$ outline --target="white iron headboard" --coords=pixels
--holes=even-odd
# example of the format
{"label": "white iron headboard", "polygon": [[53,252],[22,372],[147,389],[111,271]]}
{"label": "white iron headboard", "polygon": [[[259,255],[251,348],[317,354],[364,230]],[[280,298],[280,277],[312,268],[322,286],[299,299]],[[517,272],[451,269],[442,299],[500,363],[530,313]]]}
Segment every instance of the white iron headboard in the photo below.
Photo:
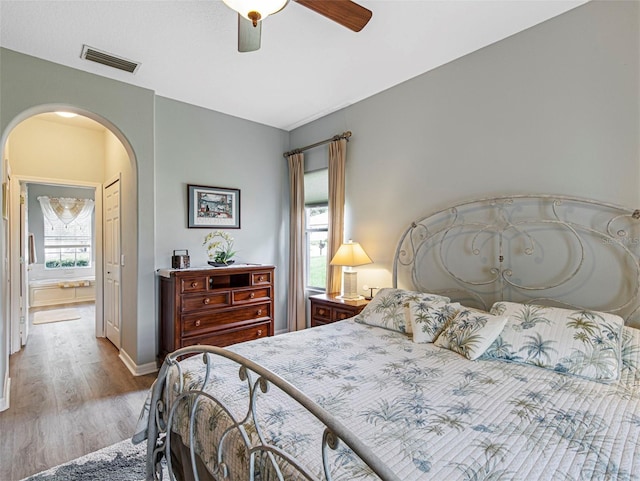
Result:
{"label": "white iron headboard", "polygon": [[630,326],[640,327],[640,211],[592,200],[560,196],[536,195],[516,195],[464,202],[432,214],[412,223],[402,235],[395,254],[393,270],[393,286],[428,292],[441,293],[472,307],[487,309],[498,300],[545,304],[611,312],[622,316]]}

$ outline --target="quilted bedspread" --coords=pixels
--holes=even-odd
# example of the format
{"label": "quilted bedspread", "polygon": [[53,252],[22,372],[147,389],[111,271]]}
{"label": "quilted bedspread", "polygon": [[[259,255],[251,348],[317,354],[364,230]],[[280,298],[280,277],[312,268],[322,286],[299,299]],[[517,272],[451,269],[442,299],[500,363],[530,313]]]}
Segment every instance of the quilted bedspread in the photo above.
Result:
{"label": "quilted bedspread", "polygon": [[[270,369],[304,392],[353,431],[403,480],[640,480],[640,366],[626,362],[620,381],[608,384],[581,379],[540,368],[494,360],[471,360],[431,344],[417,344],[404,334],[348,321],[237,345],[230,349]],[[294,455],[314,473],[321,474],[320,443],[322,429],[316,421],[301,417],[301,409],[284,398],[277,390],[271,390],[258,400],[259,424],[270,441]],[[226,361],[218,362],[207,388],[232,406],[232,411],[239,415],[246,410],[246,384],[240,381],[237,368],[229,368]],[[198,409],[197,452],[212,469],[217,455],[217,438],[225,425],[215,405],[202,402]],[[343,445],[331,456],[334,480],[376,479]],[[230,467],[231,479],[246,479],[246,454],[243,449],[227,445],[225,461]],[[188,384],[200,381],[204,371],[201,360],[192,358],[182,362]],[[176,431],[186,439],[185,412],[178,412]],[[251,438],[257,435],[252,429],[246,430]]]}

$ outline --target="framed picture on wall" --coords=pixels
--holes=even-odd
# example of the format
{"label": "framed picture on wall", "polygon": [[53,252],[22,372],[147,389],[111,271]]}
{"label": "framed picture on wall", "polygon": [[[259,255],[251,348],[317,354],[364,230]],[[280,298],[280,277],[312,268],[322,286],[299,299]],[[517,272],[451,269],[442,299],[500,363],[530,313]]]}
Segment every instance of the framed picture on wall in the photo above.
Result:
{"label": "framed picture on wall", "polygon": [[202,186],[188,184],[188,228],[195,228],[240,229],[240,190],[236,189]]}

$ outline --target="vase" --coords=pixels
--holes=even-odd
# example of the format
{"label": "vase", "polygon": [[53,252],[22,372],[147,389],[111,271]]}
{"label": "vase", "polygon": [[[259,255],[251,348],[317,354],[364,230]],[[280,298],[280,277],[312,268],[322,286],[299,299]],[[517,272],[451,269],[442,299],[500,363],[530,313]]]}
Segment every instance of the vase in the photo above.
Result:
{"label": "vase", "polygon": [[234,260],[230,260],[225,263],[218,262],[212,261],[208,261],[208,264],[215,267],[226,267],[234,263],[235,262]]}

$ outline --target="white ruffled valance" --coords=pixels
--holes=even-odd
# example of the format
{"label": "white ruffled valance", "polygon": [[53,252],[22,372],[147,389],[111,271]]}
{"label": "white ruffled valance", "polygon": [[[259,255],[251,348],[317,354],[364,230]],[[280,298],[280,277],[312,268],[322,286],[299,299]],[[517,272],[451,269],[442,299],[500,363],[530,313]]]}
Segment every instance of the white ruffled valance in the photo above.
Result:
{"label": "white ruffled valance", "polygon": [[54,222],[57,218],[66,225],[76,220],[81,221],[92,214],[95,202],[91,199],[63,198],[51,198],[47,196],[40,196],[38,197],[44,216],[50,222]]}

